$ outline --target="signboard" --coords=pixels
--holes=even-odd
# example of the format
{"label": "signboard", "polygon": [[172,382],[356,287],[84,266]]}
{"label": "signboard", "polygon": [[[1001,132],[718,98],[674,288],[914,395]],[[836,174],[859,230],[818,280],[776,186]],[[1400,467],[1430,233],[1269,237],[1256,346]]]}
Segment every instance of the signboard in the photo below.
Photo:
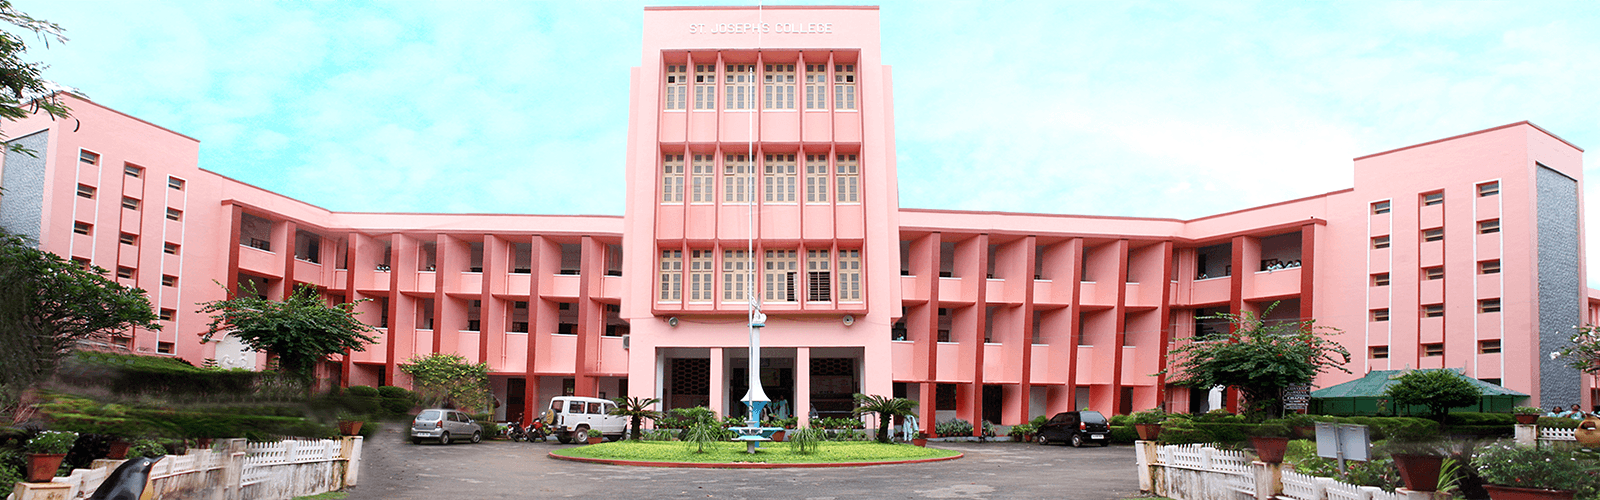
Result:
{"label": "signboard", "polygon": [[1369,461],[1370,457],[1371,443],[1368,429],[1365,425],[1339,424],[1319,421],[1316,425],[1317,456],[1322,457],[1343,460]]}
{"label": "signboard", "polygon": [[1306,410],[1310,401],[1309,393],[1311,389],[1311,384],[1297,384],[1286,387],[1282,395],[1283,406],[1285,410]]}

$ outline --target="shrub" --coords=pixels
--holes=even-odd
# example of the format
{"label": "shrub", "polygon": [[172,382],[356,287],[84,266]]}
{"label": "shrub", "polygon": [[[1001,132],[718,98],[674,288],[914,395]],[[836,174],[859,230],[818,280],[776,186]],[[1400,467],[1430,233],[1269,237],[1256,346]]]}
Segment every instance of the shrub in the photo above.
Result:
{"label": "shrub", "polygon": [[1444,423],[1451,426],[1515,425],[1515,414],[1500,413],[1461,412],[1463,413],[1452,413],[1447,416]]}
{"label": "shrub", "polygon": [[25,448],[29,453],[48,454],[66,454],[71,450],[78,437],[78,433],[63,431],[43,431],[28,441]]}
{"label": "shrub", "polygon": [[962,419],[957,418],[937,423],[934,430],[941,436],[971,436],[973,428],[971,423]]}
{"label": "shrub", "polygon": [[1029,423],[1036,429],[1042,428],[1048,421],[1048,417],[1044,415],[1038,415],[1032,419]]}
{"label": "shrub", "polygon": [[415,394],[405,388],[394,386],[382,386],[377,389],[379,394],[380,404],[384,413],[388,416],[405,416],[410,414],[411,410],[419,403]]}
{"label": "shrub", "polygon": [[708,423],[700,423],[692,426],[685,431],[682,439],[686,442],[689,447],[695,449],[697,453],[703,453],[705,445],[721,441],[726,439],[725,435],[728,431],[719,425]]}
{"label": "shrub", "polygon": [[1205,443],[1214,441],[1212,434],[1197,427],[1194,421],[1182,416],[1171,416],[1164,423],[1158,441],[1169,444],[1182,444]]}
{"label": "shrub", "polygon": [[676,438],[679,433],[677,429],[666,429],[659,428],[655,429],[647,429],[642,431],[643,440],[648,441],[670,441]]}
{"label": "shrub", "polygon": [[1131,418],[1133,424],[1161,424],[1168,416],[1167,412],[1159,408],[1153,408],[1134,413]]}
{"label": "shrub", "polygon": [[1291,430],[1282,419],[1269,419],[1255,426],[1251,434],[1254,437],[1290,437]]}
{"label": "shrub", "polygon": [[810,454],[815,452],[819,449],[823,436],[822,430],[814,427],[791,430],[786,433],[785,440],[793,452],[801,454]]}
{"label": "shrub", "polygon": [[1114,443],[1123,443],[1130,444],[1135,442],[1138,438],[1136,429],[1131,426],[1111,426],[1109,438]]}
{"label": "shrub", "polygon": [[1600,482],[1600,477],[1593,461],[1581,461],[1569,451],[1551,446],[1527,447],[1503,442],[1481,447],[1471,461],[1484,483],[1514,487],[1565,490],[1574,490],[1577,498],[1593,498],[1597,493],[1596,489]]}
{"label": "shrub", "polygon": [[130,459],[144,457],[157,458],[167,454],[166,448],[158,442],[152,439],[141,439],[131,443],[126,456]]}
{"label": "shrub", "polygon": [[345,391],[348,394],[352,396],[365,397],[379,397],[380,395],[379,391],[374,387],[362,385],[348,387]]}
{"label": "shrub", "polygon": [[1246,419],[1240,415],[1235,415],[1223,409],[1215,409],[1199,415],[1195,415],[1191,418],[1194,422],[1205,423],[1245,423]]}

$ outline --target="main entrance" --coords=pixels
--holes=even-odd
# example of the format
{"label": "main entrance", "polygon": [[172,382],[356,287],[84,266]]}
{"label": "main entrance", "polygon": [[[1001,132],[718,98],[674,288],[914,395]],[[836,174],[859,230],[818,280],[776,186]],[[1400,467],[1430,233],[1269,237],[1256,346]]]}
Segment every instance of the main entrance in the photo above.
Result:
{"label": "main entrance", "polygon": [[[862,348],[810,348],[806,366],[799,366],[796,348],[766,348],[759,364],[764,391],[770,400],[769,415],[783,418],[800,416],[833,417],[848,417],[854,406],[853,395],[862,390]],[[724,416],[745,416],[745,406],[742,400],[748,391],[748,348],[668,348],[662,350],[660,395],[665,409],[720,406]],[[798,398],[799,377],[807,377],[810,398]],[[803,405],[801,399],[810,399]]]}

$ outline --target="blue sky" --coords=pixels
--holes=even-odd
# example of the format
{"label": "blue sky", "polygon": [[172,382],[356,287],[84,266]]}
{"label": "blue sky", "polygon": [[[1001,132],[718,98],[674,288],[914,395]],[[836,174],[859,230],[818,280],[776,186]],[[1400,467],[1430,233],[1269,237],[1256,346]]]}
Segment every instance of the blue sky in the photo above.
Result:
{"label": "blue sky", "polygon": [[[883,60],[894,67],[899,183],[902,207],[1191,218],[1350,187],[1353,157],[1527,119],[1592,152],[1600,143],[1600,2],[919,2],[881,2]],[[491,213],[622,214],[629,69],[640,62],[641,2],[439,2],[14,0],[18,9],[63,25],[71,41],[34,49],[33,58],[52,64],[45,76],[83,91],[101,103],[202,140],[200,166],[332,210]],[[1586,192],[1593,193],[1599,159],[1587,153]],[[1600,263],[1599,245],[1590,245],[1589,262]],[[1585,220],[1600,216],[1592,199]]]}

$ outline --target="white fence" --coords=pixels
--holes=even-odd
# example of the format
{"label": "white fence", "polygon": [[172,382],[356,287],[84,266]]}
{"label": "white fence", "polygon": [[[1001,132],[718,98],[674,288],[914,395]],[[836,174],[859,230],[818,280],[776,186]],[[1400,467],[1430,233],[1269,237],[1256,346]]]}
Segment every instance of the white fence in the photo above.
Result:
{"label": "white fence", "polygon": [[[154,500],[219,499],[277,500],[322,493],[357,484],[362,442],[362,437],[346,437],[338,440],[293,440],[274,442],[247,443],[244,439],[226,440],[213,450],[196,450],[184,455],[167,455],[152,466],[145,488],[145,497]],[[70,485],[64,499],[79,500],[89,497],[124,460],[96,460],[91,469],[76,469],[68,476],[55,478],[54,482]],[[15,499],[23,488],[20,483],[11,496]]]}
{"label": "white fence", "polygon": [[1142,490],[1178,500],[1286,499],[1301,500],[1378,500],[1429,499],[1431,494],[1401,490],[1391,493],[1375,487],[1359,486],[1343,483],[1331,478],[1309,476],[1282,469],[1282,464],[1254,462],[1241,451],[1221,450],[1202,445],[1174,445],[1162,446],[1146,441],[1138,441],[1136,445]]}

